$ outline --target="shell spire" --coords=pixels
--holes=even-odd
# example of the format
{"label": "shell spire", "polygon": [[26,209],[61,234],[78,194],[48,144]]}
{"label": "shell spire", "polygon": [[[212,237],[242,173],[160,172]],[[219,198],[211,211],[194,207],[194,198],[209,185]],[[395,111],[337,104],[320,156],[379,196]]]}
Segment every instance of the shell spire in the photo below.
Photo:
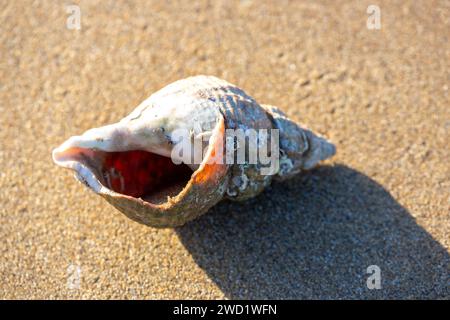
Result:
{"label": "shell spire", "polygon": [[173,227],[181,225],[204,213],[222,199],[243,200],[259,194],[273,179],[284,180],[304,170],[311,169],[319,162],[333,156],[336,151],[333,144],[294,122],[276,107],[268,105],[261,105],[239,88],[223,80],[210,76],[196,76],[174,82],[158,91],[145,100],[129,115],[117,123],[89,130],[79,136],[73,136],[53,151],[53,159],[56,164],[74,170],[77,178],[93,191],[101,196],[131,219],[153,227]]}

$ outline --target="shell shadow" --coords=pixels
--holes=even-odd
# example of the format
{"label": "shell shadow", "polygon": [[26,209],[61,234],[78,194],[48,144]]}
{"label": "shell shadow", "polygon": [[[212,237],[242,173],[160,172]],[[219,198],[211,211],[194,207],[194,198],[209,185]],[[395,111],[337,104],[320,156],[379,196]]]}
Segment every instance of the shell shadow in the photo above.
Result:
{"label": "shell shadow", "polygon": [[[365,175],[343,165],[321,167],[286,182],[274,184],[261,195],[243,203],[223,202],[216,206],[206,215],[176,230],[178,236],[197,263],[221,289],[227,298],[240,299],[306,299],[443,298],[450,298],[448,282],[450,261],[449,252],[415,222],[413,217],[382,186]],[[369,276],[366,272],[369,265],[378,265],[381,270],[381,289],[368,289],[366,282]]]}

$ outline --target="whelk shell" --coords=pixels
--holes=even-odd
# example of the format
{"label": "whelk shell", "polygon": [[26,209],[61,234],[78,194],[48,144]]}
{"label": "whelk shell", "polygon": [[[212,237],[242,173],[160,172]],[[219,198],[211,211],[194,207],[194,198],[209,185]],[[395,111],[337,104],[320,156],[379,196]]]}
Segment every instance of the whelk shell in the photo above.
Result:
{"label": "whelk shell", "polygon": [[[174,82],[158,91],[145,100],[129,115],[117,123],[89,130],[79,136],[73,136],[53,151],[54,162],[60,166],[74,170],[76,178],[133,220],[154,227],[169,227],[180,226],[204,213],[222,199],[243,200],[257,195],[274,179],[283,180],[311,167],[335,154],[335,148],[333,144],[292,121],[276,107],[259,104],[242,90],[226,81],[210,76],[196,76]],[[275,171],[270,174],[261,174],[262,164],[248,161],[250,151],[238,143],[235,137],[231,141],[236,152],[244,150],[245,162],[228,162],[224,160],[226,153],[222,153],[229,141],[227,134],[230,129],[254,130],[267,133],[271,129],[278,129],[277,149],[271,154],[277,156],[278,162]],[[176,132],[189,132],[188,150],[194,150],[190,158],[198,156],[198,148],[193,148],[194,142],[201,138],[202,144],[200,161],[191,163],[176,157],[174,136]],[[264,140],[258,135],[257,142],[267,147],[270,141],[276,142],[274,138]]]}

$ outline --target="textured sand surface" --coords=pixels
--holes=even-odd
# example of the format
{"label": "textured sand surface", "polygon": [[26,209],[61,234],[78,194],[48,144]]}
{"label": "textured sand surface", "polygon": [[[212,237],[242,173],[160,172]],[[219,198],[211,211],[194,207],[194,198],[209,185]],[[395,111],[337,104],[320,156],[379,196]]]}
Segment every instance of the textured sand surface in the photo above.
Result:
{"label": "textured sand surface", "polygon": [[[450,203],[449,136],[450,124],[449,81],[450,59],[450,9],[448,1],[202,1],[195,5],[190,1],[47,1],[0,1],[0,298],[406,298],[449,298]],[[156,230],[132,222],[74,180],[71,173],[52,164],[51,150],[65,139],[84,130],[119,120],[152,92],[177,79],[197,74],[216,75],[240,86],[260,102],[277,105],[293,118],[334,140],[339,154],[322,166],[289,182],[275,184],[260,196],[242,204],[223,202],[202,218],[179,229]],[[81,30],[66,29],[66,4],[81,5]],[[381,9],[381,30],[367,30],[367,5],[378,4]],[[381,267],[382,289],[368,290],[366,268],[372,264]]]}

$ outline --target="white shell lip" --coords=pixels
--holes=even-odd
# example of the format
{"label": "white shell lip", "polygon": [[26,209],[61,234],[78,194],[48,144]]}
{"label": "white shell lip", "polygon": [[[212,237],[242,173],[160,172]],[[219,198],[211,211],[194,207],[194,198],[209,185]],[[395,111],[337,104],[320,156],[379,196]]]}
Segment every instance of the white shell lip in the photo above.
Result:
{"label": "white shell lip", "polygon": [[[75,174],[76,179],[87,186],[96,193],[108,193],[115,192],[102,185],[98,179],[89,167],[79,161],[73,160],[67,157],[67,153],[70,149],[70,142],[72,138],[76,138],[76,136],[71,138],[64,143],[60,146],[52,151],[52,156],[54,163],[59,166],[73,170]],[[85,150],[88,151],[88,149]]]}
{"label": "white shell lip", "polygon": [[75,173],[75,178],[85,185],[97,194],[106,194],[133,198],[133,197],[114,191],[101,183],[94,172],[94,169],[84,163],[81,158],[84,156],[91,159],[95,159],[95,152],[116,152],[134,150],[136,149],[132,136],[125,123],[120,122],[96,128],[89,129],[81,135],[73,136],[52,151],[52,156],[54,163],[64,168],[72,169]]}

